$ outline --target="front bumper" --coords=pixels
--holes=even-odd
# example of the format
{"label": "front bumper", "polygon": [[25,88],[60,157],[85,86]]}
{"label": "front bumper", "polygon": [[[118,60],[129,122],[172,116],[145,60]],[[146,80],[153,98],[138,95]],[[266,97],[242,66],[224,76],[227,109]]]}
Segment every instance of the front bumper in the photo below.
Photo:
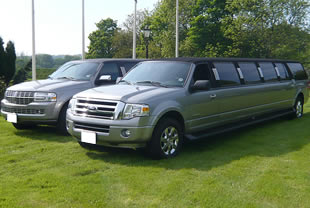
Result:
{"label": "front bumper", "polygon": [[18,118],[18,123],[56,123],[57,121],[58,115],[58,111],[55,110],[58,103],[54,102],[36,103],[34,102],[27,105],[23,105],[10,103],[5,99],[4,98],[1,102],[1,112],[2,116],[6,119],[8,113],[16,113]]}
{"label": "front bumper", "polygon": [[[151,139],[154,128],[154,126],[147,125],[147,117],[135,118],[128,120],[111,120],[90,118],[78,116],[73,115],[68,109],[67,114],[67,128],[69,133],[73,136],[79,141],[81,141],[81,131],[87,131],[90,129],[77,127],[76,123],[77,124],[81,124],[84,126],[93,127],[95,126],[97,128],[101,126],[108,130],[103,132],[99,130],[90,130],[96,132],[96,144],[99,145],[113,147],[136,148],[145,147],[146,143]],[[131,133],[129,137],[126,137],[121,133],[125,130],[130,130]]]}

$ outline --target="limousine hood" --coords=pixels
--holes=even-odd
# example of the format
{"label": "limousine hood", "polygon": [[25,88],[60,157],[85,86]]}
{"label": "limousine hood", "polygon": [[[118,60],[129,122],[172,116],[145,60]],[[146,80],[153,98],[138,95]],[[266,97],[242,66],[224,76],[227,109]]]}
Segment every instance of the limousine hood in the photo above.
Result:
{"label": "limousine hood", "polygon": [[98,99],[104,99],[109,100],[122,101],[126,103],[146,103],[151,100],[156,98],[158,96],[162,96],[176,92],[184,88],[169,88],[153,86],[131,85],[113,85],[111,86],[104,86],[91,89],[78,93],[75,97],[91,98]]}
{"label": "limousine hood", "polygon": [[8,88],[7,90],[18,91],[31,91],[50,92],[56,92],[61,91],[65,89],[67,90],[81,88],[85,88],[86,85],[89,85],[88,81],[75,81],[63,79],[57,79],[53,80],[51,79],[47,79],[45,80],[31,81],[18,84]]}

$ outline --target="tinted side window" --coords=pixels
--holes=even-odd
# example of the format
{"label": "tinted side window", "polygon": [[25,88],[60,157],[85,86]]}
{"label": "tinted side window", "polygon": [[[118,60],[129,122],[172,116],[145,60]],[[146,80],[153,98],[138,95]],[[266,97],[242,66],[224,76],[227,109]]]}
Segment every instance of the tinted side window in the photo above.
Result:
{"label": "tinted side window", "polygon": [[194,82],[196,82],[198,80],[210,80],[210,76],[208,72],[208,65],[206,64],[201,64],[196,67],[194,72],[193,77]]}
{"label": "tinted side window", "polygon": [[229,86],[240,85],[240,80],[235,67],[233,63],[229,62],[215,62],[213,63],[218,73],[220,79],[219,82],[222,87],[225,86]]}
{"label": "tinted side window", "polygon": [[249,84],[253,83],[257,83],[261,82],[260,76],[255,63],[247,62],[239,62],[238,64],[243,75],[245,82],[245,83],[249,83]]}
{"label": "tinted side window", "polygon": [[307,75],[304,69],[303,70],[303,66],[299,63],[287,63],[287,64],[293,75],[294,79],[299,80],[303,80],[307,79]]}
{"label": "tinted side window", "polygon": [[127,73],[133,66],[134,66],[138,63],[132,62],[128,62],[130,63],[122,63],[121,66],[125,66],[124,67]]}
{"label": "tinted side window", "polygon": [[99,77],[103,75],[111,75],[111,79],[112,81],[116,81],[117,77],[121,76],[119,74],[119,70],[117,66],[117,64],[113,63],[104,63],[104,65],[100,72]]}
{"label": "tinted side window", "polygon": [[276,71],[272,63],[268,62],[260,62],[259,65],[262,71],[264,78],[265,81],[274,81],[278,80],[277,77]]}
{"label": "tinted side window", "polygon": [[281,80],[285,80],[289,79],[289,76],[285,66],[283,65],[285,64],[279,63],[275,63],[275,64],[278,69],[280,76]]}

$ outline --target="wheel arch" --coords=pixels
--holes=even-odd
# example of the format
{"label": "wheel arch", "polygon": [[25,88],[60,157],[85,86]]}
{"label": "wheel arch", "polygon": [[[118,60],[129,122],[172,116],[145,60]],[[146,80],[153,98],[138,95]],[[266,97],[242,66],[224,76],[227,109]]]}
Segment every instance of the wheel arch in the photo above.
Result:
{"label": "wheel arch", "polygon": [[175,110],[170,110],[162,114],[156,122],[155,126],[157,126],[160,121],[167,118],[171,118],[176,120],[177,121],[178,121],[182,128],[183,133],[184,133],[185,127],[185,121],[182,115],[179,111]]}

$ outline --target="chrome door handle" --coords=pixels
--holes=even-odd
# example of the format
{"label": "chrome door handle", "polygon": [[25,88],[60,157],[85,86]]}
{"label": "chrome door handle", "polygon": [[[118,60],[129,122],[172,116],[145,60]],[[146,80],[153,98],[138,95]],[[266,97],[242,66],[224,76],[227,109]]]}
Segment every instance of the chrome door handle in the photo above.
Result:
{"label": "chrome door handle", "polygon": [[210,97],[212,99],[216,98],[216,94],[211,94]]}

